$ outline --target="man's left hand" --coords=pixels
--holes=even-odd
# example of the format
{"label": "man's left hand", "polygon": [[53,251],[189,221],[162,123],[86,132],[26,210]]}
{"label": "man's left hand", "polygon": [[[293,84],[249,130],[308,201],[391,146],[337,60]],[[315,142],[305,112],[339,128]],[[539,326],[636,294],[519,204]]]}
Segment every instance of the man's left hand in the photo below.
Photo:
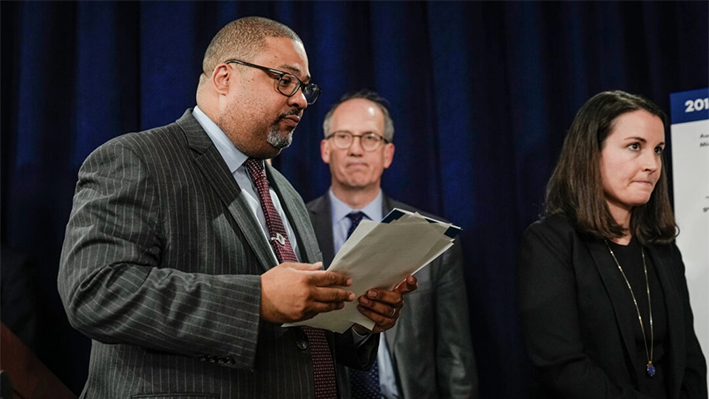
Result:
{"label": "man's left hand", "polygon": [[[399,317],[400,311],[404,304],[403,297],[406,294],[417,289],[417,279],[411,274],[391,291],[380,289],[370,289],[363,295],[358,298],[358,310],[364,315],[376,323],[374,328],[370,333],[377,333],[383,332],[393,327]],[[355,325],[355,330],[361,334],[369,333],[370,331],[359,325]]]}

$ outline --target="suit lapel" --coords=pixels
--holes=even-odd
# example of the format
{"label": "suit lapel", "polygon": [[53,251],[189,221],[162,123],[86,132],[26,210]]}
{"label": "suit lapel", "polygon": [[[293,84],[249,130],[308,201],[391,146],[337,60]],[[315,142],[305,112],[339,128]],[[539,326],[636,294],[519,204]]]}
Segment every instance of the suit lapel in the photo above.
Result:
{"label": "suit lapel", "polygon": [[278,264],[272,253],[268,243],[260,232],[261,227],[241,194],[241,190],[232,175],[220,154],[209,137],[192,115],[190,108],[177,122],[182,128],[185,133],[188,144],[197,154],[194,159],[206,179],[213,188],[236,222],[265,271]]}
{"label": "suit lapel", "polygon": [[311,227],[311,222],[307,212],[302,203],[300,196],[285,178],[274,168],[266,164],[267,175],[271,186],[278,196],[298,242],[298,246],[301,254],[300,258],[302,262],[313,262],[321,260],[318,253],[318,243]]}
{"label": "suit lapel", "polygon": [[633,376],[637,381],[639,368],[634,365],[637,356],[637,349],[635,343],[634,336],[635,326],[638,322],[637,312],[633,304],[629,289],[609,251],[604,241],[595,240],[586,244],[588,248],[611,301],[617,323],[621,332],[622,338],[629,356],[628,360],[633,367],[634,372]]}
{"label": "suit lapel", "polygon": [[685,366],[685,355],[686,351],[684,338],[687,334],[684,330],[684,310],[678,292],[677,288],[670,272],[670,268],[672,267],[671,260],[663,258],[654,247],[645,247],[652,260],[663,293],[664,299],[665,310],[667,317],[667,327],[668,335],[664,343],[669,346],[665,350],[666,357],[664,371],[669,374],[666,378],[670,385],[668,392],[680,392],[680,388],[678,384],[681,379],[681,375],[680,370],[684,370]]}
{"label": "suit lapel", "polygon": [[335,255],[334,250],[334,241],[332,229],[332,219],[330,199],[327,193],[311,203],[309,207],[309,211],[311,215],[311,220],[319,243],[321,243],[320,248],[322,255],[325,268],[329,267]]}

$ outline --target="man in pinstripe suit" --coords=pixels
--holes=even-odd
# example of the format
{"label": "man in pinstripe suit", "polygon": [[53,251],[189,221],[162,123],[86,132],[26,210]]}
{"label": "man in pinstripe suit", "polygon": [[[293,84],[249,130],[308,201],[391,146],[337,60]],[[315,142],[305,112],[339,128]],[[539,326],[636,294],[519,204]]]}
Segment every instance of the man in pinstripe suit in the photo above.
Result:
{"label": "man in pinstripe suit", "polygon": [[[269,242],[265,216],[255,187],[243,164],[250,158],[262,163],[287,147],[304,109],[316,99],[320,89],[309,82],[308,63],[301,39],[288,27],[264,18],[248,17],[231,22],[216,35],[206,52],[197,93],[197,105],[173,124],[119,137],[106,143],[91,154],[81,167],[61,258],[58,286],[71,325],[93,339],[89,375],[81,398],[316,398],[314,367],[312,343],[301,328],[282,328],[281,323],[308,319],[319,313],[335,310],[356,298],[346,288],[351,282],[345,275],[321,270],[321,255],[303,201],[282,175],[265,164],[271,201],[284,225],[287,239],[300,263],[280,263]],[[326,334],[328,352],[339,364],[361,368],[369,366],[376,355],[379,334],[369,336],[353,329],[344,334]],[[359,297],[360,311],[376,322],[375,333],[393,327],[402,305],[402,294],[416,289],[416,280],[411,276],[393,291],[369,290],[368,298]]]}

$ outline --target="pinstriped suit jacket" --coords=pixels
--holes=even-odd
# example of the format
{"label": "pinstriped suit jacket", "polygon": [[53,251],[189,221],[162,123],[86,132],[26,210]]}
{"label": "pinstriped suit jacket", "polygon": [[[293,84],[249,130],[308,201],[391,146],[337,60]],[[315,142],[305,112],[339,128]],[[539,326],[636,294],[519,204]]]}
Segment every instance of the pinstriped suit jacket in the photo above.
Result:
{"label": "pinstriped suit jacket", "polygon": [[[313,398],[313,371],[306,337],[299,328],[286,328],[260,320],[260,275],[277,263],[225,162],[190,110],[171,125],[115,138],[91,153],[80,169],[71,216],[67,226],[57,285],[71,325],[92,339],[89,376],[81,398]],[[281,174],[267,165],[268,180],[277,193],[297,237],[301,260],[308,263],[322,260],[303,200]],[[367,367],[376,356],[377,339],[355,349],[351,335],[327,335],[338,362],[355,367]]]}

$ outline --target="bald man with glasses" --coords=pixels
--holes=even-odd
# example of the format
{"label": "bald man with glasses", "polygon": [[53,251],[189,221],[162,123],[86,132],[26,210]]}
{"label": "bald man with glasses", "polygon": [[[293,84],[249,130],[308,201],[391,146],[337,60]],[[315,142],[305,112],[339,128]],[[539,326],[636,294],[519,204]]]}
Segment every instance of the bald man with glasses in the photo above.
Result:
{"label": "bald man with glasses", "polygon": [[[475,360],[471,342],[466,290],[464,283],[461,245],[457,242],[451,249],[417,273],[419,289],[406,297],[406,304],[396,325],[381,335],[377,361],[368,371],[350,370],[352,399],[407,399],[478,398],[478,383]],[[335,255],[360,221],[365,219],[378,221],[395,207],[426,214],[408,205],[391,199],[381,190],[381,176],[393,161],[395,147],[392,142],[394,131],[393,121],[383,99],[370,90],[346,95],[329,110],[323,123],[325,137],[321,142],[321,159],[330,166],[331,187],[326,194],[307,204],[326,267],[331,263]]]}

